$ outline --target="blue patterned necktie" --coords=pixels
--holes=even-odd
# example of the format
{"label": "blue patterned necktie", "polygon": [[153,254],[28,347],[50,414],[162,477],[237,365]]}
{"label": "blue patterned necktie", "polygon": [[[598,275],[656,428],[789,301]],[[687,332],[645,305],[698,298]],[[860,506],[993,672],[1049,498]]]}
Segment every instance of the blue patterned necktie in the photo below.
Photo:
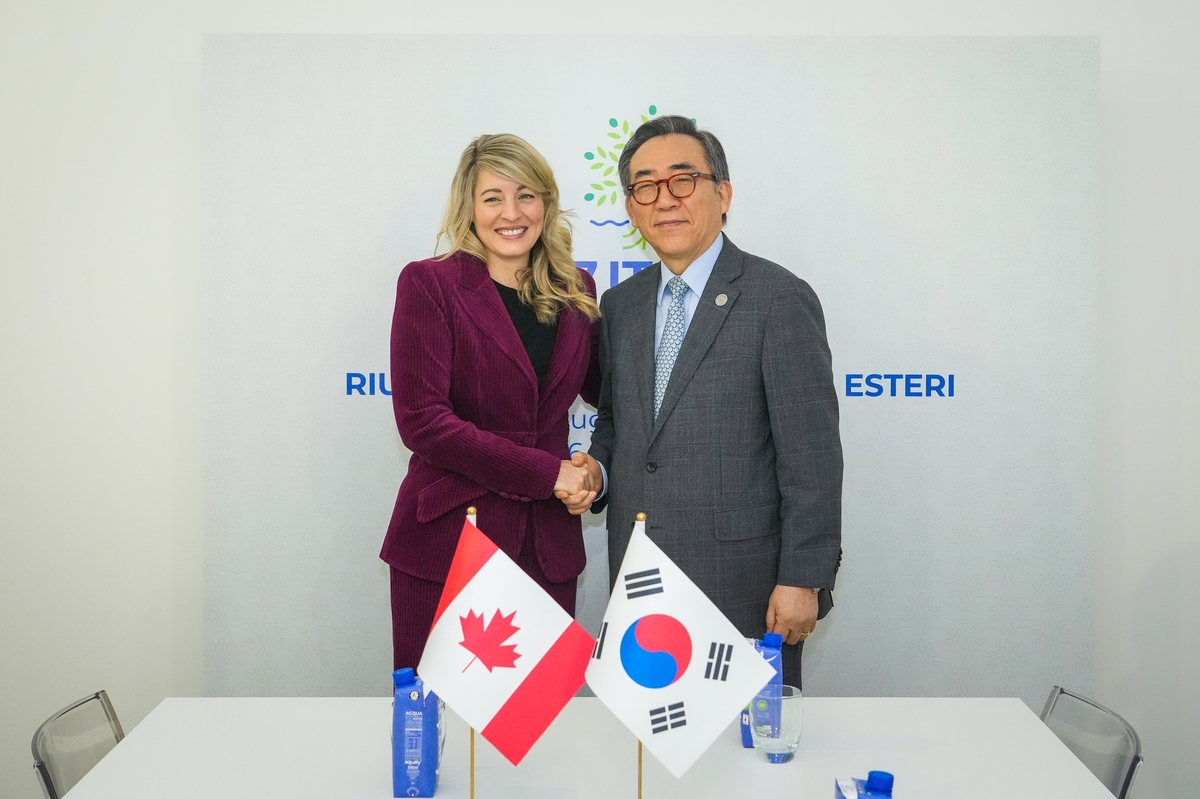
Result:
{"label": "blue patterned necktie", "polygon": [[657,418],[673,368],[685,334],[685,310],[684,297],[689,288],[681,276],[675,276],[668,283],[668,288],[671,293],[671,301],[667,314],[656,360],[654,402],[654,414]]}

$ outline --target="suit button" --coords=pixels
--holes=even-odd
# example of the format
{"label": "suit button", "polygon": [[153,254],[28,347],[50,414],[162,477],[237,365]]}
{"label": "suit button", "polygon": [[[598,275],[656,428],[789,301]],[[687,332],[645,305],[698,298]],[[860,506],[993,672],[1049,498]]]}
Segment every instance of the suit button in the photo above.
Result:
{"label": "suit button", "polygon": [[655,462],[647,462],[645,467],[647,472],[652,473],[656,471],[657,466]]}

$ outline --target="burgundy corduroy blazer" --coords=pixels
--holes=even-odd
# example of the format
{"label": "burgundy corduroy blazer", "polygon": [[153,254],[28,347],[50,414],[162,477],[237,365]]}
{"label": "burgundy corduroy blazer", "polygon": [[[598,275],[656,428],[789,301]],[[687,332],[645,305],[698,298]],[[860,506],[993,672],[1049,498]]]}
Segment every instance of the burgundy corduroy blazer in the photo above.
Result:
{"label": "burgundy corduroy blazer", "polygon": [[[585,556],[580,517],[572,516],[553,494],[561,460],[569,459],[569,411],[578,395],[594,406],[599,390],[598,327],[572,308],[561,312],[552,360],[542,387],[485,264],[473,256],[459,252],[446,259],[411,262],[400,272],[391,338],[392,401],[401,440],[413,454],[399,491],[380,557],[393,567],[418,578],[444,583],[469,505],[477,507],[479,527],[515,560],[527,535],[533,535],[539,564],[552,583],[574,579],[584,568]],[[596,294],[592,276],[580,270],[589,293]]]}

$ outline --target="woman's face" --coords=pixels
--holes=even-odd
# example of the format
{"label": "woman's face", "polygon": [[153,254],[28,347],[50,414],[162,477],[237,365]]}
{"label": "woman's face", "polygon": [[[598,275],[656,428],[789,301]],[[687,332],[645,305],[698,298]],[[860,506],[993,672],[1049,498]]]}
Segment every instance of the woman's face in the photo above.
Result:
{"label": "woman's face", "polygon": [[545,210],[542,198],[532,190],[485,170],[479,170],[474,191],[474,223],[476,233],[488,254],[488,263],[503,262],[520,268],[527,264],[530,251],[541,235]]}

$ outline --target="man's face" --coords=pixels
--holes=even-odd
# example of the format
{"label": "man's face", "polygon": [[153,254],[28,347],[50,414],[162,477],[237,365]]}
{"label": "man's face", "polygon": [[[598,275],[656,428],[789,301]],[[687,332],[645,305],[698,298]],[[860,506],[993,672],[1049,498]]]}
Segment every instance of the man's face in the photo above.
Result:
{"label": "man's face", "polygon": [[[667,266],[678,274],[700,255],[715,241],[721,230],[721,217],[729,208],[732,196],[732,188],[728,181],[718,184],[700,177],[693,193],[687,198],[675,198],[668,190],[666,184],[660,184],[657,200],[649,205],[641,205],[631,197],[626,197],[626,210],[631,220]],[[712,173],[700,142],[691,136],[683,134],[670,134],[649,139],[634,154],[630,163],[631,184],[646,180],[658,180],[680,173]]]}

